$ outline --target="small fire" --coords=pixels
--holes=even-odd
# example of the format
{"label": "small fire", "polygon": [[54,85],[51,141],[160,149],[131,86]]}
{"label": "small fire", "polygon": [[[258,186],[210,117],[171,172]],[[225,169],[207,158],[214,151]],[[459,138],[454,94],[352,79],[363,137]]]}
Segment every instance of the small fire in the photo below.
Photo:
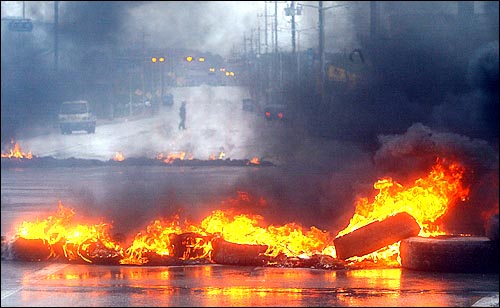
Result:
{"label": "small fire", "polygon": [[165,155],[162,153],[160,153],[156,155],[156,159],[161,160],[162,160],[167,164],[171,164],[176,160],[182,160],[186,159],[186,155],[188,160],[192,160],[193,159],[193,155],[191,154],[187,155],[187,153],[183,151],[179,151],[181,152],[171,152]]}
{"label": "small fire", "polygon": [[249,164],[259,165],[260,163],[259,159],[258,157],[254,157],[249,161],[248,165]]}
{"label": "small fire", "polygon": [[2,153],[1,156],[3,158],[17,158],[21,159],[23,158],[32,159],[33,157],[31,151],[27,153],[25,153],[21,150],[19,145],[16,141],[15,145],[14,142],[12,139],[10,143],[14,145],[14,148],[9,150],[9,153]]}
{"label": "small fire", "polygon": [[121,151],[118,151],[113,158],[114,161],[123,161],[125,159]]}
{"label": "small fire", "polygon": [[222,150],[217,157],[215,154],[211,154],[209,157],[209,160],[214,160],[218,159],[220,160],[224,158],[226,156],[224,152]]}

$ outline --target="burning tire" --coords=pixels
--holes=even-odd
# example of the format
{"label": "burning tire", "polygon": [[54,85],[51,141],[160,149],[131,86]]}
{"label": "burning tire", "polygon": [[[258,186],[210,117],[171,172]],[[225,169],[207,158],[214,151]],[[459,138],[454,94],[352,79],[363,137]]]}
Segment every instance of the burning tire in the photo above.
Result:
{"label": "burning tire", "polygon": [[446,237],[437,237],[433,238],[413,237],[402,240],[400,246],[400,254],[402,267],[408,269],[424,271],[449,272],[491,272],[498,271],[498,247],[494,244],[495,242],[485,237],[455,236],[450,236]]}

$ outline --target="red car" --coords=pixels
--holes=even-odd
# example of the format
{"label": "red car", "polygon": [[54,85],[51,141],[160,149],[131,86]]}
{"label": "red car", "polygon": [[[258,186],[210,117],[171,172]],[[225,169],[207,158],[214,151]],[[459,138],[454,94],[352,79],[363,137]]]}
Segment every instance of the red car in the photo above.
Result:
{"label": "red car", "polygon": [[265,105],[264,110],[265,118],[270,121],[274,120],[277,121],[282,121],[286,120],[285,106],[283,105],[276,104],[273,104],[269,105]]}

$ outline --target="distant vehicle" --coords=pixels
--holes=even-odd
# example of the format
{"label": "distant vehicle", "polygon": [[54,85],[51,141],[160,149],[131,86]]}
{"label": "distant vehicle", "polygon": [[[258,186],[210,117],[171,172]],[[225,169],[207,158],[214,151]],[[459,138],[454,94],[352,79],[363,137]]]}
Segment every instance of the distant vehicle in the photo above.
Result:
{"label": "distant vehicle", "polygon": [[242,99],[242,109],[246,111],[251,111],[251,112],[255,111],[255,103],[253,99],[249,98],[246,98]]}
{"label": "distant vehicle", "polygon": [[286,109],[285,105],[279,104],[272,104],[268,105],[265,105],[263,109],[265,117],[268,121],[284,121],[287,119],[286,112],[285,114]]}
{"label": "distant vehicle", "polygon": [[96,123],[96,117],[93,113],[90,105],[88,101],[84,100],[77,100],[75,101],[67,101],[62,103],[60,109],[58,116],[59,125],[62,134],[70,134],[74,131],[83,130],[87,131],[87,133],[95,133]]}
{"label": "distant vehicle", "polygon": [[174,98],[172,94],[170,93],[163,95],[163,99],[162,101],[164,106],[170,107],[173,106],[174,102]]}

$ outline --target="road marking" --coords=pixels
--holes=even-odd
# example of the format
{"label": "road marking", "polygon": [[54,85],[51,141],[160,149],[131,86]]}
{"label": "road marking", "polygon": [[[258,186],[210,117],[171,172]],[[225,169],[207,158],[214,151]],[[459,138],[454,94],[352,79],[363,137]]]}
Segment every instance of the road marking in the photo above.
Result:
{"label": "road marking", "polygon": [[[31,274],[27,275],[24,277],[22,277],[22,280],[29,280],[31,284],[32,283],[46,278],[47,276],[65,268],[66,267],[70,265],[68,264],[51,264]],[[20,291],[25,287],[23,286],[22,286],[12,290],[1,291],[1,300],[3,300]]]}

